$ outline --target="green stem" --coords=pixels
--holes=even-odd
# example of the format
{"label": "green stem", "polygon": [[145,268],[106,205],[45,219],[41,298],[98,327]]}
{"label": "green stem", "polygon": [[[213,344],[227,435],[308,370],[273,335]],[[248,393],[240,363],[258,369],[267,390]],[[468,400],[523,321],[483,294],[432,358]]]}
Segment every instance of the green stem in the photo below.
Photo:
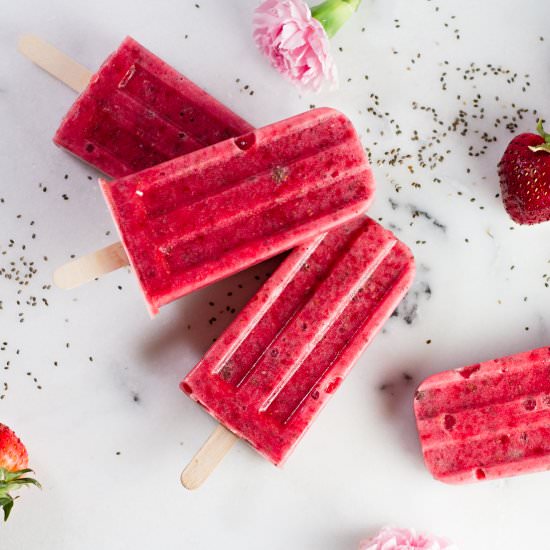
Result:
{"label": "green stem", "polygon": [[318,20],[323,26],[329,38],[332,38],[344,24],[357,10],[362,0],[326,0],[320,4],[311,8],[312,16]]}
{"label": "green stem", "polygon": [[543,126],[543,122],[542,119],[539,119],[537,125],[537,131],[545,141],[545,143],[550,143],[550,134],[546,133]]}
{"label": "green stem", "polygon": [[544,143],[536,146],[529,146],[529,149],[534,152],[538,152],[543,151],[550,154],[550,134],[545,132],[542,119],[539,119],[537,126],[537,131],[542,138],[544,139]]}

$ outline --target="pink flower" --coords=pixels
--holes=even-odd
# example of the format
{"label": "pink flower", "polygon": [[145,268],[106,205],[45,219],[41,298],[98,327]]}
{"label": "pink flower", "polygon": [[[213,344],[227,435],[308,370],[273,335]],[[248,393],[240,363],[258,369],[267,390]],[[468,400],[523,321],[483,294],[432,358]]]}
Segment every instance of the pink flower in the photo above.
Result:
{"label": "pink flower", "polygon": [[358,550],[459,550],[456,546],[449,542],[443,539],[426,535],[418,534],[413,530],[390,528],[386,527],[376,536],[367,540],[362,541]]}
{"label": "pink flower", "polygon": [[330,53],[329,39],[321,23],[312,17],[310,7],[302,0],[265,0],[256,10],[254,16],[254,39],[260,51],[268,57],[275,68],[293,82],[306,90],[319,91],[325,81],[329,82],[332,88],[337,85],[337,72],[335,64]]}

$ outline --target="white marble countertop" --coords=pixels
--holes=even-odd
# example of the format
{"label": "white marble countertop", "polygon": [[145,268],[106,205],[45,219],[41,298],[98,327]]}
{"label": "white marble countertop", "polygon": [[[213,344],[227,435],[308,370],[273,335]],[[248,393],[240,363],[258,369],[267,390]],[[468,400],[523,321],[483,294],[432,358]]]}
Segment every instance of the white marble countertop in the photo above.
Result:
{"label": "white marble countertop", "polygon": [[[521,228],[511,222],[501,204],[495,166],[512,133],[534,129],[535,110],[547,108],[550,4],[542,0],[461,0],[365,0],[359,14],[332,42],[341,77],[340,91],[313,96],[300,94],[271,70],[250,41],[250,17],[256,0],[128,0],[84,2],[80,0],[2,0],[0,26],[0,420],[12,426],[25,441],[44,490],[24,492],[8,524],[0,526],[1,550],[233,548],[355,550],[359,539],[388,524],[414,527],[452,537],[463,550],[510,550],[548,547],[547,493],[550,489],[550,473],[454,488],[432,480],[423,465],[413,420],[412,398],[416,385],[431,373],[549,344],[550,224]],[[390,320],[282,470],[277,470],[245,445],[239,443],[203,488],[191,494],[179,486],[178,473],[213,428],[213,420],[179,390],[177,385],[231,318],[225,306],[241,307],[271,267],[263,265],[174,303],[151,322],[132,275],[124,270],[69,294],[49,287],[54,266],[113,241],[113,226],[95,182],[96,172],[52,145],[51,136],[75,95],[15,52],[17,35],[34,31],[92,69],[129,33],[257,126],[305,110],[312,104],[338,107],[353,119],[372,159],[379,187],[371,214],[411,246],[419,263],[416,284],[398,315]],[[26,287],[5,276],[13,267],[30,282]]]}

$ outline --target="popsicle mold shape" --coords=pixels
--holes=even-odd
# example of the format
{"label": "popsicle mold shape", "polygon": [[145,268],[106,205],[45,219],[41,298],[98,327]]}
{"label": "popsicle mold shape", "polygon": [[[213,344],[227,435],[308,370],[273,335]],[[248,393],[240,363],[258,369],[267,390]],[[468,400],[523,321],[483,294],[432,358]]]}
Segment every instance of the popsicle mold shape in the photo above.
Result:
{"label": "popsicle mold shape", "polygon": [[352,219],[366,210],[373,197],[374,179],[360,141],[351,123],[342,113],[322,107],[194,152],[130,176],[109,182],[101,180],[101,186],[131,264],[137,277],[150,311],[154,315],[162,305],[276,255]]}
{"label": "popsicle mold shape", "polygon": [[130,37],[126,37],[120,46],[100,67],[64,118],[54,137],[55,143],[112,177],[120,178],[220,141],[249,132],[253,129],[247,122]]}
{"label": "popsicle mold shape", "polygon": [[459,484],[494,479],[550,469],[550,347],[535,350],[434,375],[420,385],[415,395],[414,406],[421,445],[426,466],[435,478],[446,483]]}
{"label": "popsicle mold shape", "polygon": [[226,428],[249,443],[261,454],[276,465],[282,465],[327,401],[340,385],[358,358],[394,310],[411,284],[414,274],[414,262],[409,250],[391,233],[370,219],[362,217],[346,224],[293,251],[217,340],[204,357],[181,383],[182,390],[200,404]]}

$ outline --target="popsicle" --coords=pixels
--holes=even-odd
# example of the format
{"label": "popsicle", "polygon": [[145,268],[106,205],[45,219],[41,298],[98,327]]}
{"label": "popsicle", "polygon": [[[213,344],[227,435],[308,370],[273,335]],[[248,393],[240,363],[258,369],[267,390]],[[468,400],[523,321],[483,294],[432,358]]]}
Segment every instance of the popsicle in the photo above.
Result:
{"label": "popsicle", "polygon": [[66,115],[55,135],[54,142],[112,177],[119,178],[226,139],[244,134],[253,129],[248,123],[130,37],[126,37],[120,46],[103,64]]}
{"label": "popsicle", "polygon": [[132,38],[126,37],[116,51],[110,55],[95,74],[40,38],[32,35],[25,35],[19,38],[19,50],[28,58],[80,94],[64,118],[54,137],[55,143],[112,177],[119,178],[216,142],[252,131],[251,125]]}
{"label": "popsicle", "polygon": [[546,470],[550,470],[550,347],[539,349],[434,375],[423,382],[416,392],[414,406],[420,440],[426,466],[435,478],[446,483],[460,484]]}
{"label": "popsicle", "polygon": [[[282,465],[324,405],[340,385],[359,356],[394,310],[412,282],[414,274],[414,262],[409,250],[391,233],[369,218],[360,217],[292,251],[181,384],[182,390],[206,409],[222,425],[184,472],[181,480],[187,488],[197,488],[236,438],[244,439],[262,455],[276,465]],[[215,448],[217,438],[223,439],[223,451],[205,467],[201,464]]]}
{"label": "popsicle", "polygon": [[101,186],[151,313],[158,313],[158,308],[190,292],[219,280],[296,246],[355,217],[367,208],[372,198],[374,182],[363,148],[351,123],[344,115],[332,109],[320,108],[196,151],[127,177],[109,182],[101,181]]}

